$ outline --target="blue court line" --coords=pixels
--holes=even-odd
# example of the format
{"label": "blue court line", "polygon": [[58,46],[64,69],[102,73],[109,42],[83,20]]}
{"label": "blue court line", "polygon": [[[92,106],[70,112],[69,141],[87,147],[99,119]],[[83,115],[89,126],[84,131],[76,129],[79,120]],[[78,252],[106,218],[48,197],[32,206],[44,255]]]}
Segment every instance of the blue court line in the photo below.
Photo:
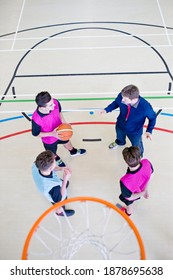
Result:
{"label": "blue court line", "polygon": [[[24,116],[18,116],[14,117],[3,119],[0,120],[0,123],[14,120],[24,118]],[[167,113],[162,113],[164,112],[160,113],[160,115],[168,116],[169,117],[173,117],[173,114]],[[32,116],[32,114],[28,114],[28,116]],[[92,112],[92,109],[91,110]]]}
{"label": "blue court line", "polygon": [[164,112],[160,113],[160,115],[165,115],[166,116],[173,117],[173,114],[167,113],[162,113]]}
{"label": "blue court line", "polygon": [[[24,118],[24,116],[18,116],[14,117],[3,119],[0,120],[0,124],[2,122],[5,122],[18,119]],[[32,114],[28,114],[28,116],[32,116]]]}

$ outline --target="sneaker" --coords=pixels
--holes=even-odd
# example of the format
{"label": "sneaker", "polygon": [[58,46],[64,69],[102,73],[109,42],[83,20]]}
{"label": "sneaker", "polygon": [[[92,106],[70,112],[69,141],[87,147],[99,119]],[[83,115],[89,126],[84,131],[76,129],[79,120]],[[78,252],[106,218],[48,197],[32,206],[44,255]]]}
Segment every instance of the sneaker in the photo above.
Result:
{"label": "sneaker", "polygon": [[129,216],[130,216],[132,215],[128,213],[126,208],[122,206],[118,203],[116,205],[121,211],[125,213]]}
{"label": "sneaker", "polygon": [[66,166],[64,162],[60,159],[56,161],[57,165],[60,167],[65,167]]}
{"label": "sneaker", "polygon": [[[56,213],[56,215],[61,216],[70,216],[74,215],[75,211],[71,209],[65,209],[64,212],[58,213]],[[65,211],[65,215],[64,213]]]}
{"label": "sneaker", "polygon": [[109,149],[117,149],[119,145],[118,145],[114,142],[113,142],[109,145]]}
{"label": "sneaker", "polygon": [[84,155],[86,152],[86,150],[84,149],[77,149],[76,153],[70,155],[73,156]]}
{"label": "sneaker", "polygon": [[133,214],[129,214],[125,208],[124,212],[128,215],[126,216],[131,216]]}

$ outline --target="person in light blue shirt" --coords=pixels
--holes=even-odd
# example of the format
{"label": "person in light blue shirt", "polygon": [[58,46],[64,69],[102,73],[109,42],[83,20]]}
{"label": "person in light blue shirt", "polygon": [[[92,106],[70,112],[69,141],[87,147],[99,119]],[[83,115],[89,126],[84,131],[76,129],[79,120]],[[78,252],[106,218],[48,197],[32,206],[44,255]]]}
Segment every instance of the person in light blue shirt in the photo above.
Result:
{"label": "person in light blue shirt", "polygon": [[[32,174],[33,178],[38,190],[44,195],[47,200],[54,204],[66,199],[67,197],[67,188],[69,183],[68,179],[70,178],[71,174],[72,173],[70,169],[66,167],[60,167],[56,165],[55,156],[52,151],[46,150],[37,156],[35,161],[32,166]],[[56,214],[60,216],[71,216],[73,215],[75,211],[74,210],[58,208],[57,210],[56,208]],[[56,172],[61,170],[63,170],[63,180],[59,178]]]}

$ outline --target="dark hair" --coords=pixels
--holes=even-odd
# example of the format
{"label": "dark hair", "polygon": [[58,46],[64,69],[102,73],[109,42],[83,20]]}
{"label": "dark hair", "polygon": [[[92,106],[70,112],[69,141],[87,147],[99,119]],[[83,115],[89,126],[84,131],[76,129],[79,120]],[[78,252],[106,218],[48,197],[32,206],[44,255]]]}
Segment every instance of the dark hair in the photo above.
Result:
{"label": "dark hair", "polygon": [[123,97],[127,97],[132,100],[133,99],[138,98],[139,96],[139,89],[134,85],[129,85],[125,87],[124,87],[121,92],[121,93]]}
{"label": "dark hair", "polygon": [[140,151],[139,147],[135,146],[132,146],[128,148],[127,147],[122,151],[123,157],[125,161],[128,165],[130,167],[136,167],[140,162],[141,158]]}
{"label": "dark hair", "polygon": [[53,163],[55,158],[55,156],[51,151],[47,150],[43,152],[38,155],[36,159],[35,163],[38,169],[42,171],[46,171]]}
{"label": "dark hair", "polygon": [[51,95],[46,91],[41,91],[43,92],[38,93],[35,99],[36,104],[40,107],[45,107],[47,103],[51,100]]}

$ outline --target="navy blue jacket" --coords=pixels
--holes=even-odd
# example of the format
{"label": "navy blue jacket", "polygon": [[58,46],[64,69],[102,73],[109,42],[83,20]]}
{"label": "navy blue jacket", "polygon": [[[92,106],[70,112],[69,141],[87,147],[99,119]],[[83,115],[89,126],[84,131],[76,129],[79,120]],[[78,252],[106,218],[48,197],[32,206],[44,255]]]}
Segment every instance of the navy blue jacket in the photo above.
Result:
{"label": "navy blue jacket", "polygon": [[153,109],[149,102],[143,98],[144,97],[139,96],[139,101],[135,107],[135,105],[130,106],[130,113],[128,118],[126,121],[127,109],[127,105],[123,103],[122,102],[122,97],[121,93],[119,93],[115,100],[105,108],[105,109],[107,113],[112,111],[118,108],[120,109],[120,113],[118,117],[117,116],[117,121],[116,125],[121,129],[125,131],[126,134],[141,134],[142,136],[143,130],[143,126],[147,117],[148,123],[146,131],[150,133],[152,133],[152,131],[155,125],[156,121],[156,114]]}

